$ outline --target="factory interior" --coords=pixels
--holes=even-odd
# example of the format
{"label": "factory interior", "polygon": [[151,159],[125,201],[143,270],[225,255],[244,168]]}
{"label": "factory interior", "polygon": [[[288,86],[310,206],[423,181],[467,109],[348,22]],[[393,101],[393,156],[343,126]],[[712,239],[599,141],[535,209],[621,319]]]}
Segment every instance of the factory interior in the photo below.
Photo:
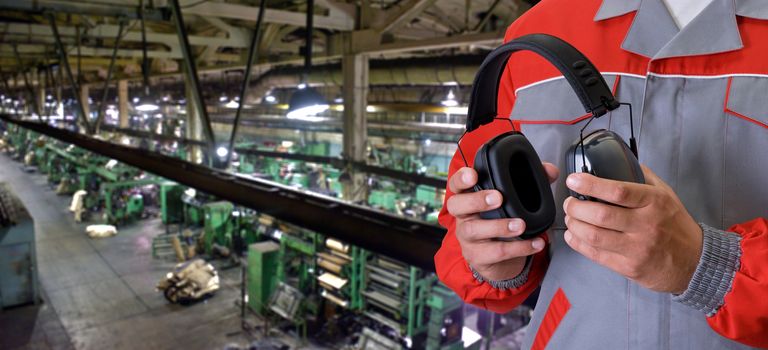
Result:
{"label": "factory interior", "polygon": [[437,279],[433,258],[446,232],[437,219],[444,200],[448,167],[466,123],[468,99],[476,71],[487,54],[502,42],[506,27],[537,2],[527,0],[0,0],[0,349],[439,349],[519,349],[536,298],[503,315],[468,305]]}

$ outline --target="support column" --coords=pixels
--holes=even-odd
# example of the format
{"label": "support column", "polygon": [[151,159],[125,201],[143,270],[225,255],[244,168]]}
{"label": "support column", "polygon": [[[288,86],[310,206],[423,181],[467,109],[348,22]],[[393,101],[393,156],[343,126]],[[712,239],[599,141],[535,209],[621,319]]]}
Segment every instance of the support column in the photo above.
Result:
{"label": "support column", "polygon": [[80,121],[81,126],[87,130],[86,126],[90,124],[91,118],[91,114],[89,100],[90,85],[83,84],[80,88],[80,99],[82,106],[83,116],[84,120]]}
{"label": "support column", "polygon": [[[366,118],[367,98],[369,83],[369,60],[367,54],[343,54],[342,63],[344,82],[343,86],[344,108],[343,133],[343,153],[348,161],[357,162],[366,162],[367,122]],[[367,200],[366,178],[365,174],[359,173],[353,169],[349,169],[352,180],[344,184],[344,199],[355,202]]]}
{"label": "support column", "polygon": [[[186,117],[186,138],[192,140],[203,141],[203,132],[200,117],[198,113],[198,109],[195,103],[195,98],[193,98],[193,92],[187,83],[186,92],[186,102],[187,100],[186,109],[187,112]],[[187,161],[198,164],[203,163],[203,153],[200,145],[187,145]]]}
{"label": "support column", "polygon": [[120,128],[129,128],[130,124],[129,123],[130,119],[129,110],[129,97],[128,80],[119,80],[118,83],[118,104],[119,120],[118,124]]}

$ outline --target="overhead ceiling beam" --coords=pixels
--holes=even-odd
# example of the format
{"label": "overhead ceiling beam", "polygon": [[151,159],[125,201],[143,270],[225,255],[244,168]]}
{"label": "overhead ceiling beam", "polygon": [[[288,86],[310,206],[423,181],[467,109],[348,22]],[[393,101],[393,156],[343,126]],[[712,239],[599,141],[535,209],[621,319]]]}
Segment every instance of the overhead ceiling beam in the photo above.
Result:
{"label": "overhead ceiling beam", "polygon": [[400,3],[393,8],[386,11],[385,15],[381,16],[378,16],[378,21],[374,24],[373,28],[381,32],[390,32],[409,22],[424,11],[427,8],[434,4],[436,0],[407,0]]}
{"label": "overhead ceiling beam", "polygon": [[[226,47],[245,48],[248,44],[248,35],[242,31],[232,31],[228,37],[197,36],[191,35],[189,39],[191,45],[202,46],[216,45]],[[51,34],[50,27],[43,25],[14,23],[6,26],[5,34],[11,34],[29,36],[38,36],[50,38]],[[87,37],[96,38],[113,39],[117,34],[119,29],[119,25],[114,25],[102,24],[89,29],[86,34]],[[172,48],[179,46],[177,35],[171,34],[151,33],[147,32],[147,41],[153,43],[160,43]],[[130,42],[141,42],[141,32],[127,32],[123,38],[123,41]],[[59,28],[62,37],[74,37],[76,34],[76,28],[63,26]]]}
{"label": "overhead ceiling beam", "polygon": [[457,35],[452,37],[434,38],[423,40],[397,42],[375,46],[364,50],[365,53],[374,54],[386,54],[407,52],[414,51],[425,51],[476,45],[488,45],[495,46],[500,44],[503,40],[503,32],[485,32],[487,33]]}
{"label": "overhead ceiling beam", "polygon": [[[237,4],[215,2],[205,2],[198,5],[182,10],[184,14],[253,21],[258,17],[259,9],[256,7]],[[305,25],[306,17],[305,13],[287,11],[270,9],[266,9],[264,18],[267,23],[273,23],[284,24],[302,27]],[[314,27],[319,28],[346,31],[350,31],[354,29],[354,20],[348,16],[322,16],[314,15]]]}
{"label": "overhead ceiling beam", "polygon": [[[29,0],[0,0],[0,10],[20,11],[22,12],[40,14],[47,12],[58,14],[68,14],[87,15],[117,17],[132,19],[138,19],[137,6],[123,6],[115,4],[79,3],[69,0],[37,0],[33,1]],[[148,10],[144,16],[149,20],[160,21],[165,19],[162,11],[156,10]]]}

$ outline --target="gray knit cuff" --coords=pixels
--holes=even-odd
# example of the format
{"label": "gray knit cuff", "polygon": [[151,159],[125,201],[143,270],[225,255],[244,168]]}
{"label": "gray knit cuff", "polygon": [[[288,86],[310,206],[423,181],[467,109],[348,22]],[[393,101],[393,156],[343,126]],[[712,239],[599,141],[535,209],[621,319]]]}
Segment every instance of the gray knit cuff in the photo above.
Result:
{"label": "gray knit cuff", "polygon": [[529,256],[526,260],[526,264],[520,274],[515,277],[511,279],[504,280],[498,281],[488,280],[479,274],[475,269],[470,266],[469,267],[472,272],[475,279],[480,282],[486,282],[492,287],[496,289],[502,290],[513,289],[518,288],[524,285],[528,280],[528,276],[532,263],[533,258]]}
{"label": "gray knit cuff", "polygon": [[725,295],[730,291],[735,274],[739,268],[741,255],[740,236],[731,232],[722,231],[700,223],[703,233],[703,246],[701,258],[686,291],[679,295],[673,296],[673,300],[703,312],[708,316],[713,316],[723,304]]}

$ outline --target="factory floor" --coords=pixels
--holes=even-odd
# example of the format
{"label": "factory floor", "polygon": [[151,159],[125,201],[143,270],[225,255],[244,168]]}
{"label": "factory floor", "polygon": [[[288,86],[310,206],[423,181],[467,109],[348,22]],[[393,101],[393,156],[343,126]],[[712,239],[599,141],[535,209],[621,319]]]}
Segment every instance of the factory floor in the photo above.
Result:
{"label": "factory floor", "polygon": [[[109,238],[93,239],[86,237],[85,228],[89,223],[76,223],[68,209],[71,197],[56,195],[44,175],[24,171],[20,162],[12,160],[5,154],[0,154],[0,181],[9,183],[35,220],[38,269],[42,300],[39,304],[0,310],[0,349],[169,349],[173,348],[196,349],[223,349],[230,344],[245,346],[261,337],[261,321],[252,316],[247,319],[251,332],[242,331],[239,305],[241,270],[237,268],[226,269],[227,262],[213,261],[221,276],[221,288],[213,298],[190,306],[170,305],[155,288],[156,283],[174,266],[175,262],[152,257],[152,239],[166,230],[158,218],[148,219],[119,228],[119,234]],[[271,338],[294,349],[324,349],[315,345],[302,343],[292,333],[270,332]],[[492,341],[490,349],[520,349],[521,331]],[[474,329],[474,314],[464,323]]]}
{"label": "factory floor", "polygon": [[173,262],[153,258],[151,250],[153,237],[164,232],[165,228],[158,219],[143,220],[135,224],[119,228],[118,235],[110,238],[90,239],[85,234],[86,223],[75,223],[68,209],[70,197],[56,195],[43,175],[24,172],[20,163],[0,153],[0,181],[9,183],[35,220],[38,269],[43,302],[36,306],[24,306],[0,311],[0,349],[167,349],[180,347],[186,349],[221,349],[232,343],[244,346],[254,339],[241,331],[240,308],[236,303],[240,295],[240,269],[219,270],[223,287],[215,296],[203,302],[189,306],[170,305],[154,288],[156,284],[173,266]]}

